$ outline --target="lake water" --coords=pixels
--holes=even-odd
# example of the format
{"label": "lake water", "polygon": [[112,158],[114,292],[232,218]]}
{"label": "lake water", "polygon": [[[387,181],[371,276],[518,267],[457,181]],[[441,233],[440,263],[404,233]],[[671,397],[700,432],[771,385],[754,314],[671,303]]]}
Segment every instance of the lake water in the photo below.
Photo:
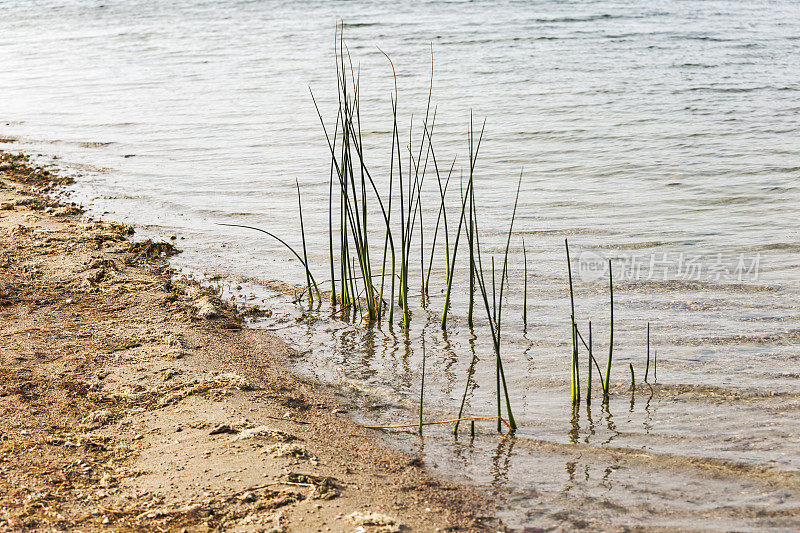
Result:
{"label": "lake water", "polygon": [[[426,411],[432,421],[457,412],[473,355],[478,360],[466,410],[471,416],[494,414],[494,359],[485,320],[467,328],[464,247],[447,333],[439,328],[444,280],[441,239],[426,309],[419,306],[419,278],[412,272],[412,323],[407,335],[399,325],[370,328],[330,318],[330,308],[308,313],[274,282],[304,283],[303,269],[282,246],[260,234],[218,225],[228,223],[261,226],[300,246],[295,180],[301,185],[311,262],[319,280],[327,279],[329,151],[308,88],[312,88],[330,129],[335,118],[334,26],[343,18],[345,42],[361,74],[361,113],[365,145],[380,185],[386,187],[393,75],[383,49],[396,66],[402,133],[405,137],[413,114],[415,144],[425,112],[433,48],[437,158],[465,169],[469,112],[487,125],[476,169],[476,194],[485,256],[502,251],[519,174],[524,168],[504,312],[504,364],[519,430],[514,437],[499,437],[488,422],[454,440],[447,427],[431,427],[423,439],[400,433],[389,442],[425,456],[427,463],[458,479],[491,486],[505,501],[503,516],[512,526],[597,527],[604,524],[739,529],[796,529],[800,524],[800,142],[800,4],[789,0],[755,3],[728,1],[462,2],[434,0],[396,5],[387,2],[159,1],[0,1],[0,132],[5,150],[23,150],[80,177],[69,192],[94,215],[135,224],[142,236],[177,237],[182,252],[173,265],[221,287],[229,297],[270,305],[276,314],[257,324],[274,330],[298,348],[297,372],[353,390],[352,416],[366,423],[413,422],[420,389],[423,335],[426,343]],[[615,264],[615,355],[610,406],[571,407],[569,296],[564,245],[569,237],[575,277],[576,315],[583,331],[592,319],[596,354],[608,353],[607,257]],[[629,363],[644,377],[646,322],[658,357],[657,383],[629,392]],[[438,207],[435,177],[425,182],[424,236],[429,249]],[[522,237],[528,249],[528,325],[523,327]]]}

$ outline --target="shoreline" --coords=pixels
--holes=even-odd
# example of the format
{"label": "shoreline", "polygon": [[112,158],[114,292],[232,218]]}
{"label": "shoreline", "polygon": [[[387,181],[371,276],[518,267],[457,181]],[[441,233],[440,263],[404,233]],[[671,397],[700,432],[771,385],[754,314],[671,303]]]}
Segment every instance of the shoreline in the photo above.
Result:
{"label": "shoreline", "polygon": [[0,204],[2,361],[0,404],[4,411],[0,459],[0,526],[14,530],[70,529],[93,530],[149,530],[334,531],[467,530],[505,529],[493,516],[497,503],[478,489],[442,481],[427,470],[421,460],[384,447],[376,434],[343,417],[334,389],[294,377],[286,364],[292,350],[268,331],[244,328],[242,317],[210,291],[194,283],[172,279],[164,257],[172,248],[166,243],[130,243],[131,226],[86,220],[77,206],[56,202],[45,195],[70,180],[30,165],[27,159],[0,152]]}

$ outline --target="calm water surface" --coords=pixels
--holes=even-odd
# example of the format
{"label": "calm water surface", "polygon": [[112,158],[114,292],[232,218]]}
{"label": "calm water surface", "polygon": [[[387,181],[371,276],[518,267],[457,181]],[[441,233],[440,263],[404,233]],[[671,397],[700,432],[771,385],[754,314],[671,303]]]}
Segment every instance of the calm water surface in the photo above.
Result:
{"label": "calm water surface", "polygon": [[[469,111],[488,122],[477,168],[476,188],[486,253],[498,253],[503,243],[519,171],[524,170],[506,309],[505,366],[520,432],[504,439],[482,425],[476,438],[453,440],[446,429],[432,429],[424,440],[401,436],[391,442],[421,454],[445,473],[493,487],[506,501],[505,517],[513,526],[540,525],[569,528],[602,523],[748,529],[793,529],[799,526],[800,408],[800,232],[800,5],[795,2],[669,1],[621,2],[369,2],[175,1],[6,1],[0,1],[0,135],[9,139],[3,148],[27,151],[81,176],[70,193],[94,214],[138,225],[143,236],[179,236],[183,252],[174,263],[186,272],[204,273],[238,301],[267,302],[277,313],[259,325],[273,329],[302,350],[297,372],[368,393],[353,401],[353,417],[366,422],[412,421],[419,390],[422,334],[426,340],[426,407],[432,420],[457,411],[472,356],[479,358],[467,409],[473,415],[492,414],[494,391],[491,347],[485,325],[467,329],[464,280],[458,280],[452,319],[444,336],[438,326],[443,278],[439,254],[428,308],[415,307],[408,337],[397,327],[367,328],[313,314],[311,320],[270,282],[302,283],[302,270],[279,245],[257,234],[216,225],[234,223],[262,226],[299,245],[294,179],[302,188],[313,264],[320,280],[326,279],[328,161],[325,141],[309,93],[312,88],[330,125],[335,111],[334,24],[345,18],[345,39],[361,71],[363,132],[374,172],[385,185],[393,82],[384,50],[397,66],[400,111],[404,126],[424,116],[433,44],[437,156],[464,168]],[[592,319],[597,353],[607,352],[608,300],[604,259],[613,258],[616,283],[614,393],[608,410],[595,403],[574,413],[569,403],[569,306],[563,238],[571,239],[579,323]],[[627,392],[628,364],[644,375],[645,325],[649,320],[658,357],[658,384]],[[529,250],[528,328],[522,327],[522,236]],[[434,200],[424,207],[425,240],[430,244],[437,207]],[[425,185],[429,199],[437,194],[432,176]]]}

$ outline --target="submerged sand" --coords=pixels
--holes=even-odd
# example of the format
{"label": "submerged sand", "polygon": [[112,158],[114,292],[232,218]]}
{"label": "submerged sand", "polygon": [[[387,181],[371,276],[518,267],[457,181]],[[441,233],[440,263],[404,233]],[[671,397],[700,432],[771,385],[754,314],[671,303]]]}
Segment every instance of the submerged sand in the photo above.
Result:
{"label": "submerged sand", "polygon": [[242,315],[223,304],[213,293],[194,284],[172,278],[164,258],[172,249],[165,243],[131,244],[132,227],[82,218],[80,208],[50,200],[46,194],[69,180],[32,165],[26,158],[0,153],[0,400],[4,423],[0,435],[0,527],[6,530],[299,531],[502,530],[494,515],[495,503],[485,494],[434,478],[420,459],[383,448],[374,435],[343,416],[334,390],[292,376],[285,361],[292,351],[267,331],[242,328]]}

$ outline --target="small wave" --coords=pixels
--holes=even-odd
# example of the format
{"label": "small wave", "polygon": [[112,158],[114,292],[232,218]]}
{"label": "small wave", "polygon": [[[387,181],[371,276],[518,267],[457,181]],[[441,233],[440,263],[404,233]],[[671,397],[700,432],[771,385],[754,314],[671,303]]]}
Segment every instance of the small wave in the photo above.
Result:
{"label": "small wave", "polygon": [[86,148],[99,148],[109,146],[116,143],[110,142],[98,142],[86,141],[84,142],[80,142],[76,143],[81,147]]}
{"label": "small wave", "polygon": [[696,41],[717,42],[730,42],[735,41],[732,39],[719,37],[715,37],[707,35],[676,35],[671,38],[678,40],[692,40]]}
{"label": "small wave", "polygon": [[711,385],[695,384],[665,384],[663,385],[654,385],[654,389],[659,396],[669,395],[678,400],[713,400],[752,401],[767,400],[771,399],[800,401],[800,393],[796,392],[776,391],[766,391],[750,388],[728,388]]}
{"label": "small wave", "polygon": [[374,22],[351,23],[346,23],[346,22],[342,24],[344,27],[348,28],[370,27],[383,25],[382,23]]}
{"label": "small wave", "polygon": [[685,244],[685,241],[648,241],[646,242],[634,242],[628,243],[606,244],[599,244],[594,246],[601,249],[616,250],[624,250],[643,249],[671,245],[678,245]]}
{"label": "small wave", "polygon": [[699,63],[685,63],[678,65],[673,65],[680,68],[714,68],[718,66],[716,65],[705,64]]}
{"label": "small wave", "polygon": [[710,337],[679,339],[675,340],[674,344],[680,346],[709,346],[707,345],[721,346],[751,344],[762,345],[770,344],[787,345],[795,345],[800,343],[800,330],[796,329],[773,334],[761,333],[757,335],[749,335],[743,334],[724,337]]}
{"label": "small wave", "polygon": [[759,293],[764,292],[775,293],[780,292],[780,288],[775,286],[738,283],[716,283],[709,281],[667,280],[645,280],[643,281],[633,281],[625,283],[620,283],[619,290],[645,290],[663,292],[727,292],[750,293]]}
{"label": "small wave", "polygon": [[544,236],[553,235],[559,236],[580,235],[597,235],[605,233],[597,228],[579,227],[572,227],[574,228],[556,229],[528,230],[520,230],[519,235],[540,235]]}
{"label": "small wave", "polygon": [[590,15],[582,17],[568,17],[544,18],[538,18],[533,20],[538,23],[561,23],[584,22],[588,22],[600,20],[621,19],[629,17],[625,16],[606,14],[601,14],[599,15]]}
{"label": "small wave", "polygon": [[[582,455],[597,458],[608,456],[617,461],[624,458],[629,465],[640,464],[649,470],[664,471],[687,468],[713,473],[715,478],[728,477],[739,479],[743,477],[764,480],[790,490],[800,489],[800,477],[797,472],[780,470],[770,467],[722,458],[675,453],[656,452],[641,448],[632,448],[621,446],[597,446],[580,443],[560,443],[521,434],[517,436],[516,446],[542,452],[575,454],[578,450]],[[791,508],[791,514],[797,511]],[[684,443],[689,439],[683,438]]]}
{"label": "small wave", "polygon": [[704,91],[722,93],[746,93],[774,89],[770,86],[740,87],[726,87],[704,86],[699,86],[697,87],[692,87],[685,89],[674,91],[675,94],[679,94],[685,92],[700,92]]}

